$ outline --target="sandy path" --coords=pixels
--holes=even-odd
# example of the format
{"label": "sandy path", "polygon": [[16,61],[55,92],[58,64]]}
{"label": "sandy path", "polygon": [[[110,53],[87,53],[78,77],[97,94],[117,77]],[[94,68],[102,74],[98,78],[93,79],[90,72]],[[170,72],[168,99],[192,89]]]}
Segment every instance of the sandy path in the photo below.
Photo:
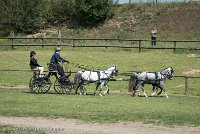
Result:
{"label": "sandy path", "polygon": [[134,134],[185,134],[199,134],[200,132],[200,127],[176,126],[178,127],[173,128],[148,124],[136,123],[120,123],[108,124],[88,123],[72,119],[65,119],[61,118],[57,119],[37,118],[29,117],[0,117],[0,125],[13,125],[17,127],[28,128],[29,128],[33,130],[44,130],[48,133],[53,133],[82,134]]}

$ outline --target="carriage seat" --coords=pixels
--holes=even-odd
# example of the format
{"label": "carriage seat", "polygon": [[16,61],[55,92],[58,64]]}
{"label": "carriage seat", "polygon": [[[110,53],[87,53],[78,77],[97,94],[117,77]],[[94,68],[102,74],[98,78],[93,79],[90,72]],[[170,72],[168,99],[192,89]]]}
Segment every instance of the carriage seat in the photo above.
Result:
{"label": "carriage seat", "polygon": [[56,65],[52,63],[47,63],[48,68],[49,72],[57,72],[58,71]]}
{"label": "carriage seat", "polygon": [[30,70],[33,72],[33,75],[39,75],[40,74],[40,70],[36,68]]}

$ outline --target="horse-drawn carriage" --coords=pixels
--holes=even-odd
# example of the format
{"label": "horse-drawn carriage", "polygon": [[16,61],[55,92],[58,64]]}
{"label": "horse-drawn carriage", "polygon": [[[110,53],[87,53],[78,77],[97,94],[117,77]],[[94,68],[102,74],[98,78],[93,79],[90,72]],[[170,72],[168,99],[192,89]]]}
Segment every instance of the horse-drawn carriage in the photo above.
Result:
{"label": "horse-drawn carriage", "polygon": [[[73,84],[70,80],[69,77],[71,74],[71,72],[63,77],[58,77],[58,71],[55,65],[51,63],[49,63],[47,64],[49,72],[48,75],[46,75],[44,74],[41,78],[39,75],[39,70],[32,70],[33,72],[33,77],[30,79],[29,86],[30,91],[34,93],[47,93],[49,91],[52,84],[51,80],[50,79],[51,76],[55,76],[56,79],[54,83],[54,88],[55,92],[59,94],[70,93],[72,88]],[[67,63],[63,63],[64,69],[66,72]]]}

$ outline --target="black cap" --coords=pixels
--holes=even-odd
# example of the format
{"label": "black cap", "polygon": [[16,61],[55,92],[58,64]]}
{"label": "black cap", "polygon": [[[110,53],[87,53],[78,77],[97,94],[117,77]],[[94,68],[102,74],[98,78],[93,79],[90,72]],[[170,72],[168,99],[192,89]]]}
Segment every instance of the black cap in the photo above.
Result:
{"label": "black cap", "polygon": [[31,55],[36,54],[35,51],[31,51],[30,54]]}

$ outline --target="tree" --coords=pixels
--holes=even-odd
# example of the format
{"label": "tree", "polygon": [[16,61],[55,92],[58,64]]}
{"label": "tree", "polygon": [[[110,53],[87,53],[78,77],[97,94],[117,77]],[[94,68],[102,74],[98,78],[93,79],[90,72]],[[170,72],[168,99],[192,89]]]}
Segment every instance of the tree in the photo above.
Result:
{"label": "tree", "polygon": [[39,27],[40,29],[44,23],[42,18],[42,14],[41,14],[43,7],[42,1],[40,0],[1,0],[0,12],[0,26],[1,30],[6,31],[12,31],[16,33],[33,33],[37,31],[38,31]]}
{"label": "tree", "polygon": [[111,17],[112,17],[113,13],[112,10],[113,1],[111,0],[75,0],[75,10],[76,8],[75,21],[79,24],[85,26],[93,26],[102,22]]}
{"label": "tree", "polygon": [[54,24],[57,23],[55,24],[65,23],[71,20],[71,17],[72,19],[75,13],[74,4],[73,0],[49,0],[51,1],[47,4],[49,4],[49,9],[48,7],[46,16],[47,20],[50,24]]}

